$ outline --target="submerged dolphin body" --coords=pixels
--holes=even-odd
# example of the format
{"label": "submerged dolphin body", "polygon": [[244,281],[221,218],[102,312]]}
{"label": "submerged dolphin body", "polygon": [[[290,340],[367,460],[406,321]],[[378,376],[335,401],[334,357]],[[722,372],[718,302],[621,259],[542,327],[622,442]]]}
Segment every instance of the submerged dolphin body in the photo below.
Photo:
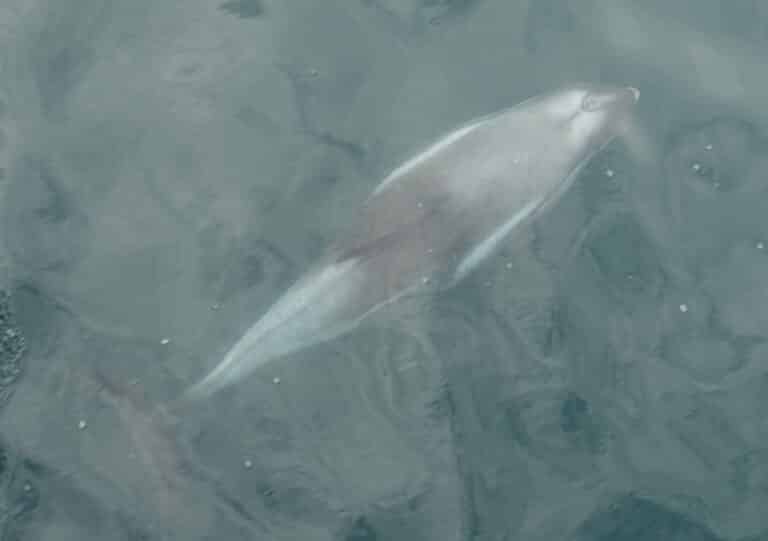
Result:
{"label": "submerged dolphin body", "polygon": [[362,319],[387,304],[409,294],[450,287],[462,279],[490,255],[504,238],[556,202],[588,159],[618,135],[640,95],[635,88],[580,85],[530,99],[514,107],[470,122],[445,136],[387,176],[364,203],[361,219],[349,236],[336,243],[322,261],[301,278],[237,341],[217,367],[186,392],[188,397],[203,397],[222,389],[271,360],[336,337],[354,328]]}

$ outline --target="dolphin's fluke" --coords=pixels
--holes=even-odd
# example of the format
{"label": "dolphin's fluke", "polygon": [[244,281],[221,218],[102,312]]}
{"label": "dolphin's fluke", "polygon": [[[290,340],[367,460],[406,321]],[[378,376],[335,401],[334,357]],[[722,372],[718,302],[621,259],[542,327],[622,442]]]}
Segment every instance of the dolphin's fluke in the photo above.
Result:
{"label": "dolphin's fluke", "polygon": [[270,361],[307,347],[336,337],[355,325],[360,316],[368,307],[360,305],[361,300],[369,297],[361,293],[368,284],[371,274],[365,271],[365,260],[351,257],[317,268],[292,286],[242,337],[227,353],[222,361],[204,378],[187,390],[184,395],[185,400],[196,400],[207,397]]}
{"label": "dolphin's fluke", "polygon": [[182,396],[182,401],[191,402],[198,401],[207,398],[236,380],[238,376],[242,371],[243,365],[247,364],[256,367],[269,361],[271,359],[263,355],[260,355],[258,351],[254,351],[247,359],[239,359],[230,351],[222,362],[204,378],[187,389]]}

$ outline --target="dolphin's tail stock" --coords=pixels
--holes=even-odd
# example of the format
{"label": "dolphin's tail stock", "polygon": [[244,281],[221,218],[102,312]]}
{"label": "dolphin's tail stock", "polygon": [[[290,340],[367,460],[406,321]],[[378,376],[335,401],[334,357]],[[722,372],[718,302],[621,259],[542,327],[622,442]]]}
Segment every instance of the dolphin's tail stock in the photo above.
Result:
{"label": "dolphin's tail stock", "polygon": [[355,325],[368,310],[364,291],[368,282],[365,261],[357,258],[350,258],[318,267],[307,274],[286,291],[264,315],[236,342],[217,366],[201,380],[186,390],[183,396],[184,400],[196,400],[208,397],[248,375],[258,368],[278,358],[319,343],[335,338]]}

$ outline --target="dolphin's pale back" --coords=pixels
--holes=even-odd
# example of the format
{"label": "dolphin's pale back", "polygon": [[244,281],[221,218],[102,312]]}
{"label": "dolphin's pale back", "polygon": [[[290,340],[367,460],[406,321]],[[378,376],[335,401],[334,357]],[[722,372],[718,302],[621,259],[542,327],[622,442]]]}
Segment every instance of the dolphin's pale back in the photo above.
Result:
{"label": "dolphin's pale back", "polygon": [[543,210],[551,208],[589,158],[617,135],[616,128],[633,107],[639,95],[637,89],[582,85],[530,99],[515,107],[470,122],[445,135],[388,175],[365,201],[357,220],[319,263],[286,292],[264,316],[252,326],[211,373],[192,389],[195,396],[207,395],[230,384],[276,358],[343,334],[386,304],[405,295],[452,286],[492,255],[502,242]]}

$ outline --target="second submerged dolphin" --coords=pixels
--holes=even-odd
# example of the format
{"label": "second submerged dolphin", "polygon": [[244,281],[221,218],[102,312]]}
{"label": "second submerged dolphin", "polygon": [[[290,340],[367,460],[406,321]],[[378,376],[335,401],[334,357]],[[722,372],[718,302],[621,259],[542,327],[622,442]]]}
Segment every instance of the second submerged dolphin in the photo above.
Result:
{"label": "second submerged dolphin", "polygon": [[557,201],[584,164],[621,132],[640,95],[635,88],[592,85],[579,85],[529,99],[519,105],[473,121],[447,134],[387,176],[364,203],[361,218],[349,235],[332,246],[325,257],[283,294],[274,305],[236,342],[216,368],[186,392],[188,397],[201,397],[216,392],[268,362],[338,336],[354,328],[362,319],[389,303],[409,294],[449,287],[457,283],[493,253],[503,239]]}

